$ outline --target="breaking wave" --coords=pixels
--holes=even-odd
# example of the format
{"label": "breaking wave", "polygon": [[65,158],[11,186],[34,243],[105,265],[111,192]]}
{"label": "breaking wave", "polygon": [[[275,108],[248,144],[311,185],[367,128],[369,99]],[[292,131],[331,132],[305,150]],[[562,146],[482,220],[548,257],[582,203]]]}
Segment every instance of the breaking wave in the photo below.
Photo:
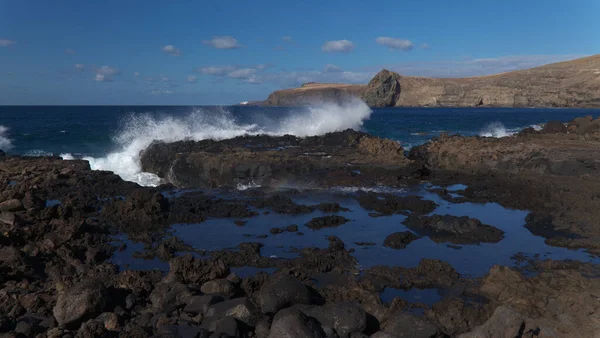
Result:
{"label": "breaking wave", "polygon": [[[114,140],[117,146],[118,150],[100,158],[90,157],[83,157],[89,162],[92,169],[112,171],[125,180],[132,181],[145,186],[155,186],[161,183],[159,178],[155,174],[141,172],[140,155],[153,141],[174,142],[184,140],[199,140],[210,139],[221,140],[243,135],[251,135],[266,134],[276,136],[288,134],[302,137],[320,135],[330,132],[341,131],[348,129],[360,129],[364,121],[370,117],[372,110],[363,102],[357,99],[341,105],[329,104],[301,109],[294,111],[287,117],[276,120],[270,120],[258,117],[253,121],[243,123],[238,121],[234,115],[224,108],[208,111],[200,108],[194,109],[186,116],[157,118],[149,114],[131,114],[123,123]],[[72,154],[60,154],[65,159],[73,159]]]}
{"label": "breaking wave", "polygon": [[507,129],[501,122],[492,122],[479,132],[479,136],[486,137],[493,137],[498,138],[510,136],[514,135],[519,132],[523,128]]}
{"label": "breaking wave", "polygon": [[8,137],[8,128],[4,127],[5,126],[0,125],[0,149],[3,150],[7,150],[13,147],[10,139]]}

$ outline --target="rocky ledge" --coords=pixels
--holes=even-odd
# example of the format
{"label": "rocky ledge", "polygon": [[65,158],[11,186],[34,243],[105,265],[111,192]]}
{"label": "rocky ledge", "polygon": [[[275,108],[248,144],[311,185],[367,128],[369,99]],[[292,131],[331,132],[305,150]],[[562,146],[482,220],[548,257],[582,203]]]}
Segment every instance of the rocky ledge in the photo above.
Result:
{"label": "rocky ledge", "polygon": [[465,78],[434,78],[405,76],[383,69],[366,85],[308,83],[299,88],[279,90],[270,94],[267,100],[258,104],[281,106],[309,105],[322,102],[342,102],[351,97],[360,97],[371,107],[560,107],[600,107],[600,54],[588,57],[547,65],[530,69],[515,71],[493,75]]}
{"label": "rocky ledge", "polygon": [[221,141],[186,141],[171,143],[153,143],[141,155],[142,170],[155,174],[178,187],[189,187],[212,188],[226,186],[236,187],[240,185],[317,187],[359,185],[371,186],[380,184],[393,185],[398,184],[398,177],[407,173],[409,161],[405,158],[401,145],[395,141],[377,138],[361,132],[348,130],[314,137],[300,138],[293,136],[274,137],[270,136],[244,136]]}

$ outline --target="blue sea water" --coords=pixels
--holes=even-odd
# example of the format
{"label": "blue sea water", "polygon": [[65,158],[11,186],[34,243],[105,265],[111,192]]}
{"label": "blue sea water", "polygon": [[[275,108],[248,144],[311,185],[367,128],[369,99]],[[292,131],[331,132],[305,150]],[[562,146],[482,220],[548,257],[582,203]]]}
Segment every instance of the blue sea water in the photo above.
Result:
{"label": "blue sea water", "polygon": [[381,137],[389,138],[399,141],[406,149],[425,142],[443,132],[494,137],[504,137],[530,126],[537,126],[549,120],[559,120],[566,122],[578,116],[600,115],[599,109],[528,109],[494,108],[393,108],[370,109],[359,101],[343,106],[332,105],[299,108],[238,106],[225,107],[149,106],[0,106],[0,148],[10,154],[33,156],[48,155],[61,155],[67,158],[87,158],[93,169],[111,170],[129,180],[152,184],[152,179],[139,173],[139,152],[154,140],[173,141],[184,139],[223,139],[245,134],[269,133],[274,135],[291,134],[300,136],[317,135],[349,128],[359,129]]}

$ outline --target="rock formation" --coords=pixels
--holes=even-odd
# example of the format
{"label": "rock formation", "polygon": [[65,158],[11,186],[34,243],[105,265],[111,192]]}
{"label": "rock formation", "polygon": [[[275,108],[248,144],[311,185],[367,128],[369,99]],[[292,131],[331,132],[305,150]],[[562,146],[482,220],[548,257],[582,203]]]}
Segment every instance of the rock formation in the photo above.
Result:
{"label": "rock formation", "polygon": [[600,54],[588,57],[547,65],[530,69],[508,72],[494,75],[464,78],[435,78],[404,76],[384,69],[373,78],[368,85],[328,84],[312,83],[306,84],[299,88],[280,90],[273,93],[262,104],[268,105],[287,106],[308,105],[321,102],[340,102],[351,96],[360,97],[371,107],[549,107],[600,107]]}

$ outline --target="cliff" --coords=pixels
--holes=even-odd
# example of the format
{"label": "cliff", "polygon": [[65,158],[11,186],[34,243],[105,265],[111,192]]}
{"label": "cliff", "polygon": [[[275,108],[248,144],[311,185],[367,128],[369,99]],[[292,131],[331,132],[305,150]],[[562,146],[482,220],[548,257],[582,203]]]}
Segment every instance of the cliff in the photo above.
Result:
{"label": "cliff", "polygon": [[366,85],[332,84],[308,83],[299,88],[281,90],[273,92],[263,104],[268,105],[291,106],[306,105],[321,102],[338,102],[350,96],[360,97],[369,105],[375,107],[397,107],[416,106],[439,107],[474,107],[478,106],[499,107],[600,107],[600,54],[570,61],[556,63],[529,69],[486,76],[463,78],[433,78],[405,76],[383,69]]}

